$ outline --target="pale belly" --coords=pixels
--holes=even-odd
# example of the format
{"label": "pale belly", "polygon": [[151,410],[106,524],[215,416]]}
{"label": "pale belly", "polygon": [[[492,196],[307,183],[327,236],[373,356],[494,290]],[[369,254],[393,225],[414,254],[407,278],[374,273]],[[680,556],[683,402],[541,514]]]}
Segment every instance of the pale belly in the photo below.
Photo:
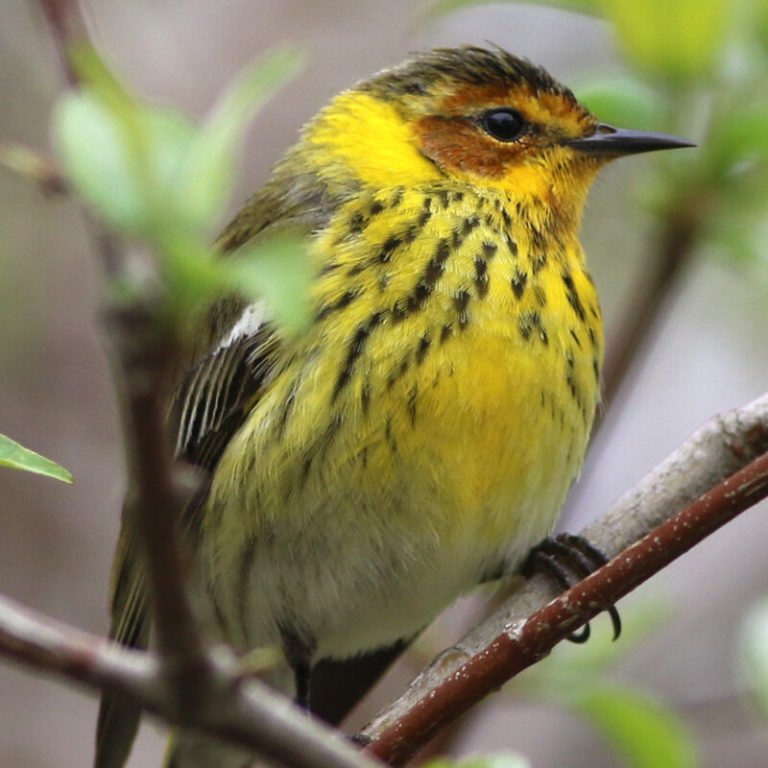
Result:
{"label": "pale belly", "polygon": [[[414,635],[455,598],[495,572],[515,567],[535,543],[548,534],[583,456],[589,424],[552,383],[561,381],[561,362],[550,352],[511,351],[500,343],[499,349],[476,355],[433,356],[413,380],[406,377],[372,418],[343,412],[320,458],[307,467],[305,447],[286,430],[279,454],[267,438],[271,428],[268,399],[261,420],[234,437],[212,487],[205,558],[211,565],[208,577],[229,640],[243,648],[279,643],[285,629],[309,636],[317,643],[317,657],[346,657]],[[244,454],[271,458],[245,468],[238,458]],[[242,472],[251,472],[248,483],[242,483]],[[413,381],[419,382],[416,398],[412,397]]]}

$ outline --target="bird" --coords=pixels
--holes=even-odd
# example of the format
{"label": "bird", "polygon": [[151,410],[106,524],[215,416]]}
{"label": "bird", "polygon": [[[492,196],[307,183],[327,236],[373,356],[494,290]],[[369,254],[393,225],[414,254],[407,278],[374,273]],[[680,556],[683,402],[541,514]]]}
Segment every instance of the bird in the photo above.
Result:
{"label": "bird", "polygon": [[[218,634],[240,654],[265,645],[281,649],[297,701],[329,721],[338,721],[350,703],[323,705],[318,681],[331,688],[344,678],[360,696],[373,677],[458,595],[517,570],[531,548],[551,533],[570,485],[580,470],[598,403],[604,342],[600,303],[578,234],[589,186],[608,161],[637,153],[691,146],[677,137],[604,125],[546,70],[497,46],[430,49],[343,91],[304,126],[297,142],[277,163],[267,183],[249,199],[215,243],[222,258],[236,258],[240,249],[287,231],[304,236],[311,275],[310,324],[301,334],[290,334],[271,316],[269,305],[234,293],[216,299],[191,322],[194,340],[178,368],[170,407],[177,457],[207,473],[203,491],[186,511],[184,524],[197,590],[210,602]],[[114,568],[111,637],[126,647],[147,648],[152,624],[135,531],[127,520],[121,531]],[[139,709],[110,695],[103,697],[97,730],[96,768],[122,768],[139,723]],[[181,733],[170,750],[167,764],[176,768],[248,765],[244,756]]]}

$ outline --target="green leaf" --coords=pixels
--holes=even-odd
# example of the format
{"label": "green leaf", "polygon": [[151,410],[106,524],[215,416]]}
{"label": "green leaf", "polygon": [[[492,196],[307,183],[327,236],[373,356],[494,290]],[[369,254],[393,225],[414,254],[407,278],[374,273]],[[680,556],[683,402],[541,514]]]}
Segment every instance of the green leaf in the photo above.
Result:
{"label": "green leaf", "polygon": [[140,228],[144,211],[143,201],[119,125],[115,117],[101,101],[86,91],[65,96],[56,106],[53,117],[54,139],[65,175],[85,200],[110,223],[130,231]]}
{"label": "green leaf", "polygon": [[298,71],[300,55],[288,47],[271,53],[241,75],[220,101],[201,130],[175,111],[146,104],[133,97],[89,47],[78,53],[78,66],[86,85],[84,91],[63,97],[54,115],[54,135],[66,173],[84,199],[107,222],[124,233],[149,240],[154,245],[174,239],[178,230],[189,229],[202,238],[207,238],[227,202],[233,183],[237,148],[251,115],[282,83]]}
{"label": "green leaf", "polygon": [[197,130],[191,122],[177,111],[154,107],[143,107],[141,115],[141,124],[145,139],[146,163],[149,176],[146,180],[148,185],[146,203],[148,210],[145,217],[146,223],[157,223],[161,226],[174,226],[178,223],[183,223],[180,212],[185,202],[178,197],[179,180],[189,156],[194,151]]}
{"label": "green leaf", "polygon": [[722,171],[737,163],[751,159],[764,160],[768,158],[768,103],[759,103],[733,106],[713,130],[707,142],[707,148],[716,168]]}
{"label": "green leaf", "polygon": [[158,248],[162,254],[159,260],[164,282],[167,287],[169,301],[172,308],[179,317],[186,315],[189,311],[214,298],[233,289],[229,268],[230,260],[220,258],[208,244],[185,229],[181,228],[164,234]]}
{"label": "green leaf", "polygon": [[597,116],[599,120],[619,126],[642,130],[658,128],[662,121],[663,105],[660,95],[636,78],[628,74],[594,77],[582,86],[574,88],[580,101]]}
{"label": "green leaf", "polygon": [[82,92],[93,97],[113,119],[115,127],[119,131],[120,149],[125,156],[127,170],[133,174],[137,180],[141,191],[145,191],[151,184],[151,175],[149,167],[150,150],[147,144],[148,140],[144,118],[146,114],[139,99],[116,77],[92,45],[86,44],[74,47],[72,55],[76,69],[82,81]]}
{"label": "green leaf", "polygon": [[572,698],[571,707],[590,721],[624,758],[630,768],[693,768],[698,764],[694,742],[690,733],[676,714],[650,697],[633,690],[615,687],[595,686]]}
{"label": "green leaf", "polygon": [[214,296],[233,289],[246,296],[267,299],[276,320],[287,332],[299,332],[308,322],[309,271],[302,249],[286,239],[258,246],[229,259],[218,259],[208,244],[209,232],[224,208],[233,185],[237,149],[249,119],[272,93],[298,71],[301,57],[296,50],[285,48],[273,51],[242,74],[215,107],[203,128],[197,129],[179,113],[142,102],[120,83],[91,47],[78,50],[77,68],[84,82],[84,89],[61,100],[54,114],[54,135],[65,173],[84,200],[114,229],[151,245],[166,288],[167,309],[179,316]]}
{"label": "green leaf", "polygon": [[7,436],[0,434],[0,466],[39,474],[71,484],[73,480],[71,473],[56,463],[31,450],[24,447]]}
{"label": "green leaf", "polygon": [[222,269],[226,270],[227,278],[231,288],[254,300],[265,299],[278,325],[291,334],[297,334],[306,329],[310,321],[310,296],[311,268],[304,241],[296,236],[280,235],[256,246],[244,247],[233,258],[220,262]]}
{"label": "green leaf", "polygon": [[111,112],[123,113],[123,120],[130,113],[135,113],[138,109],[138,100],[108,67],[95,48],[90,43],[76,45],[70,52],[78,75],[81,79],[86,89],[108,106]]}
{"label": "green leaf", "polygon": [[642,4],[634,0],[601,0],[605,18],[613,22],[624,51],[640,67],[650,72],[667,78],[682,79],[700,76],[710,70],[726,36],[724,32],[728,21],[728,0],[643,0]]}
{"label": "green leaf", "polygon": [[193,126],[179,114],[167,109],[137,108],[129,120],[123,121],[124,112],[112,110],[112,106],[91,93],[81,92],[65,96],[56,107],[53,120],[54,138],[66,176],[89,205],[110,224],[125,233],[153,238],[158,228],[177,225],[179,199],[174,193],[179,171],[192,146],[194,134]]}
{"label": "green leaf", "polygon": [[298,50],[291,48],[281,48],[266,55],[239,75],[212,111],[190,150],[178,192],[178,199],[183,201],[185,213],[191,221],[207,226],[214,224],[226,205],[234,183],[236,155],[245,130],[256,111],[282,86],[297,74],[304,59]]}
{"label": "green leaf", "polygon": [[764,599],[752,607],[743,623],[741,633],[739,661],[740,675],[745,687],[750,693],[765,717],[768,717],[768,599]]}
{"label": "green leaf", "polygon": [[67,175],[86,202],[111,225],[125,233],[152,239],[158,236],[158,230],[179,226],[179,198],[174,193],[180,170],[190,150],[195,133],[192,124],[176,111],[142,103],[121,84],[92,48],[86,46],[75,52],[76,65],[84,84],[82,91],[64,96],[55,109],[53,122],[54,138]]}
{"label": "green leaf", "polygon": [[600,680],[612,666],[624,658],[651,636],[673,615],[673,610],[662,595],[657,594],[650,600],[629,599],[622,602],[621,611],[623,626],[620,642],[613,641],[611,624],[607,616],[601,615],[591,622],[592,633],[588,644],[560,643],[548,657],[514,681],[514,691],[560,706],[570,706],[572,691],[581,691],[592,686],[595,680]]}

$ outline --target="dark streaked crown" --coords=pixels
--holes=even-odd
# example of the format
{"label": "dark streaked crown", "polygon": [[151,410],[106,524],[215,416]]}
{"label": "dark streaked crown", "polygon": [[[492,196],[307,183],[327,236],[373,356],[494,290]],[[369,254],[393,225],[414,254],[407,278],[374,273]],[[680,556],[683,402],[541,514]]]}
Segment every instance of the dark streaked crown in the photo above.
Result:
{"label": "dark streaked crown", "polygon": [[509,89],[526,84],[534,93],[550,93],[559,95],[576,105],[576,99],[570,90],[557,81],[543,69],[498,47],[487,49],[475,46],[464,46],[457,48],[440,48],[419,54],[395,68],[384,70],[361,85],[360,89],[373,91],[381,96],[395,99],[410,95],[428,95],[436,85],[446,81],[473,86],[496,86]]}

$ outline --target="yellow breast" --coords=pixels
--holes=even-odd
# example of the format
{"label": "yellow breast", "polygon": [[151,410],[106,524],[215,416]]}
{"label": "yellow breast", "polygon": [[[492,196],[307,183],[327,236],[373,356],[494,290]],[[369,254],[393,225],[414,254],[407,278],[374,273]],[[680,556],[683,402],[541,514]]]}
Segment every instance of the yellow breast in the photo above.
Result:
{"label": "yellow breast", "polygon": [[[574,233],[549,233],[533,218],[514,211],[505,196],[431,185],[420,189],[394,189],[372,197],[365,207],[357,201],[343,212],[318,245],[327,259],[317,293],[323,323],[321,343],[333,409],[355,424],[356,446],[376,446],[381,425],[413,464],[434,477],[435,486],[455,485],[448,493],[456,506],[466,509],[516,483],[523,487],[550,473],[561,495],[580,465],[597,399],[602,350],[602,326],[595,289],[585,269],[582,251]],[[376,453],[383,465],[389,461],[387,450]]]}
{"label": "yellow breast", "polygon": [[[457,593],[506,563],[513,564],[553,526],[557,511],[582,460],[597,398],[602,341],[599,307],[575,236],[551,242],[533,221],[509,211],[504,197],[432,184],[424,188],[393,188],[347,204],[313,244],[319,272],[315,295],[317,321],[308,336],[287,350],[272,382],[225,453],[212,483],[209,545],[222,583],[232,571],[242,572],[244,518],[247,541],[267,542],[248,594],[275,594],[260,608],[262,616],[296,609],[279,589],[263,582],[271,571],[283,582],[294,560],[299,582],[313,566],[310,622],[327,623],[331,614],[338,625],[318,634],[328,637],[328,653],[343,655],[378,643],[349,633],[355,624],[384,635],[378,645],[415,631]],[[389,628],[363,614],[388,609],[393,619]],[[222,598],[234,614],[242,610],[243,593]],[[249,643],[271,634],[260,625],[247,632]],[[316,566],[330,556],[334,576]]]}

